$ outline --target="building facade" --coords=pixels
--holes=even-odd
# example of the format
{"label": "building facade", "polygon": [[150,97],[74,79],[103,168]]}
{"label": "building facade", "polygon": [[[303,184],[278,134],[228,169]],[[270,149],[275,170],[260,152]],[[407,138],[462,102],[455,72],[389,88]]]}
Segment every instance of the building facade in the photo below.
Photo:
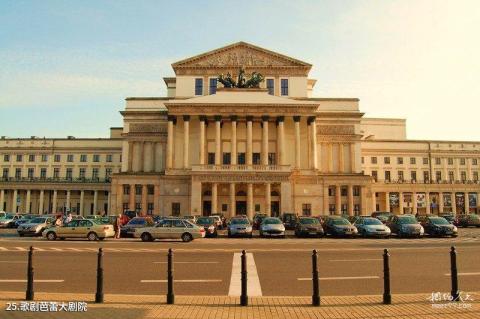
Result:
{"label": "building facade", "polygon": [[[125,109],[121,113],[124,120],[123,129],[112,129],[111,139],[68,139],[64,140],[40,139],[0,139],[0,165],[2,169],[0,208],[9,211],[32,212],[49,212],[69,209],[83,215],[100,212],[119,213],[129,209],[145,214],[176,215],[245,214],[251,217],[257,212],[273,215],[289,212],[306,215],[333,214],[365,215],[377,210],[399,213],[456,212],[477,212],[480,142],[418,141],[406,139],[406,120],[364,118],[356,98],[312,98],[312,90],[317,81],[308,77],[312,65],[244,42],[234,44],[171,64],[176,76],[164,78],[168,93],[166,97],[127,97]],[[218,75],[229,73],[236,77],[241,67],[248,73],[259,72],[265,77],[259,88],[224,88],[217,80]]]}

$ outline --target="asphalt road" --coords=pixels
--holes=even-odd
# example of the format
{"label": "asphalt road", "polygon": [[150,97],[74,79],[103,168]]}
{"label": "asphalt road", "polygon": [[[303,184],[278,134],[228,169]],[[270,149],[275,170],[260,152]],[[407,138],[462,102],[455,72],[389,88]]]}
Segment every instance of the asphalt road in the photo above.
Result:
{"label": "asphalt road", "polygon": [[166,255],[168,248],[174,248],[174,261],[175,293],[181,295],[235,295],[238,291],[238,255],[244,248],[249,254],[249,291],[253,294],[267,296],[311,296],[311,249],[318,249],[321,295],[362,295],[381,294],[383,289],[382,254],[384,248],[388,248],[391,255],[391,269],[392,293],[426,293],[426,298],[433,292],[450,292],[450,260],[449,253],[451,245],[456,245],[458,253],[459,286],[462,291],[480,291],[480,271],[478,264],[480,253],[480,229],[461,229],[459,238],[387,239],[333,239],[329,238],[315,239],[233,239],[221,238],[196,240],[188,244],[175,241],[144,243],[137,240],[109,240],[102,242],[90,242],[82,240],[49,242],[40,238],[0,237],[0,291],[25,291],[27,251],[32,244],[37,249],[34,255],[35,279],[35,290],[43,292],[68,292],[95,293],[97,252],[99,246],[104,248],[105,293],[130,294],[166,294]]}

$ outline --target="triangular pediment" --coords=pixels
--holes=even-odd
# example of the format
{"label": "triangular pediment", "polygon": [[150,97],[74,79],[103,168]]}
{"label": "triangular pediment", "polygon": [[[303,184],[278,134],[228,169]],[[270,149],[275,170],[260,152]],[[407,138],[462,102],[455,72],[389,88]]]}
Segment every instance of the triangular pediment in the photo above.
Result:
{"label": "triangular pediment", "polygon": [[233,44],[214,50],[189,58],[177,62],[172,64],[173,69],[182,68],[237,68],[242,67],[247,68],[286,67],[290,68],[295,67],[311,69],[311,64],[299,60],[244,42],[238,42]]}

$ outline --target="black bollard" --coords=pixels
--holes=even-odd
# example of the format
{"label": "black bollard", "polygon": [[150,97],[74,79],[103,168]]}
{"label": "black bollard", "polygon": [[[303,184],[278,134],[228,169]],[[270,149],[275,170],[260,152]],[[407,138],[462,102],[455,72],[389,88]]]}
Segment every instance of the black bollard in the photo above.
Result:
{"label": "black bollard", "polygon": [[167,290],[168,288],[167,295],[167,304],[174,304],[174,300],[175,296],[174,297],[173,277],[173,253],[172,249],[168,249],[168,260],[167,277],[168,285]]}
{"label": "black bollard", "polygon": [[389,249],[384,249],[383,259],[384,271],[384,287],[383,300],[383,304],[391,304],[390,280],[389,257],[390,257],[388,250]]}
{"label": "black bollard", "polygon": [[317,252],[314,248],[312,256],[312,282],[313,286],[312,303],[313,306],[320,306],[319,282],[318,263]]}
{"label": "black bollard", "polygon": [[34,299],[34,290],[33,286],[34,282],[34,278],[33,259],[33,251],[34,249],[31,245],[29,251],[28,256],[27,277],[27,283],[26,296],[25,300],[28,301],[33,301]]}
{"label": "black bollard", "polygon": [[456,254],[456,250],[454,246],[452,246],[451,249],[450,253],[451,261],[451,284],[452,288],[451,293],[452,301],[459,301],[459,296],[457,270]]}
{"label": "black bollard", "polygon": [[246,254],[245,250],[242,251],[241,260],[241,293],[240,300],[241,306],[247,306],[248,304],[247,282],[247,267]]}
{"label": "black bollard", "polygon": [[97,285],[95,299],[95,303],[103,303],[104,299],[103,286],[103,252],[102,248],[99,248],[98,254],[97,265]]}

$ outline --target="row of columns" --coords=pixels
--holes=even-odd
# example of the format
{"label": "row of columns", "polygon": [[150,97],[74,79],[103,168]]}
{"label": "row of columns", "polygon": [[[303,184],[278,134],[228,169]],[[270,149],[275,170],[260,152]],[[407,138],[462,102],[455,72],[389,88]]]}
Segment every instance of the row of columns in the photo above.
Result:
{"label": "row of columns", "polygon": [[[123,195],[124,187],[129,187],[129,191],[128,204],[129,210],[136,211],[136,186],[142,186],[140,203],[141,205],[141,209],[140,213],[146,216],[148,208],[148,184],[119,184],[117,191],[117,205],[118,209],[123,209]],[[158,185],[153,185],[154,189],[154,194],[151,195],[155,198],[157,198],[160,196],[159,187]]]}
{"label": "row of columns", "polygon": [[[335,190],[335,214],[338,215],[342,214],[341,208],[342,204],[342,199],[341,190],[343,185],[325,185],[324,188],[324,199],[323,203],[324,205],[323,209],[325,213],[329,212],[329,203],[330,205],[329,196],[329,189],[334,186]],[[353,191],[354,185],[346,185],[347,189],[347,211],[348,215],[353,216],[354,214],[354,196]],[[360,206],[362,213],[362,215],[366,213],[366,191],[364,186],[357,186],[361,188],[360,189],[360,195],[359,193],[361,204],[360,202]]]}
{"label": "row of columns", "polygon": [[128,170],[135,172],[160,172],[163,170],[162,163],[163,153],[162,146],[162,142],[146,141],[129,141],[128,162]]}
{"label": "row of columns", "polygon": [[[170,115],[168,118],[167,131],[168,135],[167,142],[167,169],[173,169],[173,162],[174,126],[176,123],[176,116]],[[279,165],[285,165],[285,143],[284,116],[279,116],[275,118],[277,123],[278,147]],[[269,125],[270,117],[266,115],[261,117],[262,125],[262,148],[261,161],[262,165],[268,165],[268,161]],[[318,167],[315,116],[310,116],[307,121],[310,132],[311,140],[311,169],[317,169]],[[246,116],[246,138],[247,142],[246,153],[246,165],[252,165],[253,143],[253,116]],[[190,115],[183,115],[184,129],[183,154],[183,168],[190,169],[189,156],[189,135]],[[214,115],[215,127],[215,165],[222,165],[221,146],[221,126],[222,116]],[[229,118],[232,124],[231,129],[231,165],[237,165],[237,130],[238,116],[233,115]],[[301,142],[300,137],[300,116],[294,116],[295,144],[295,167],[300,169],[300,146]],[[199,116],[200,124],[200,141],[199,164],[205,165],[205,131],[207,116]]]}
{"label": "row of columns", "polygon": [[[39,190],[38,208],[37,212],[31,212],[29,211],[31,200],[31,194],[32,190],[26,190],[26,207],[26,213],[34,213],[43,214],[44,210],[45,194],[45,190]],[[12,212],[16,212],[18,207],[17,200],[18,194],[19,194],[17,189],[14,189],[11,196],[12,208]],[[57,203],[58,191],[53,189],[52,202],[52,213],[57,213]],[[83,215],[84,211],[84,207],[85,191],[80,189],[80,210],[77,214]],[[66,189],[66,196],[65,207],[71,211],[71,191]],[[94,189],[93,208],[94,213],[96,213],[98,208],[98,191]],[[3,209],[3,205],[6,199],[5,194],[5,190],[1,189],[0,192],[0,210]],[[110,191],[108,194],[108,203],[110,203]]]}

